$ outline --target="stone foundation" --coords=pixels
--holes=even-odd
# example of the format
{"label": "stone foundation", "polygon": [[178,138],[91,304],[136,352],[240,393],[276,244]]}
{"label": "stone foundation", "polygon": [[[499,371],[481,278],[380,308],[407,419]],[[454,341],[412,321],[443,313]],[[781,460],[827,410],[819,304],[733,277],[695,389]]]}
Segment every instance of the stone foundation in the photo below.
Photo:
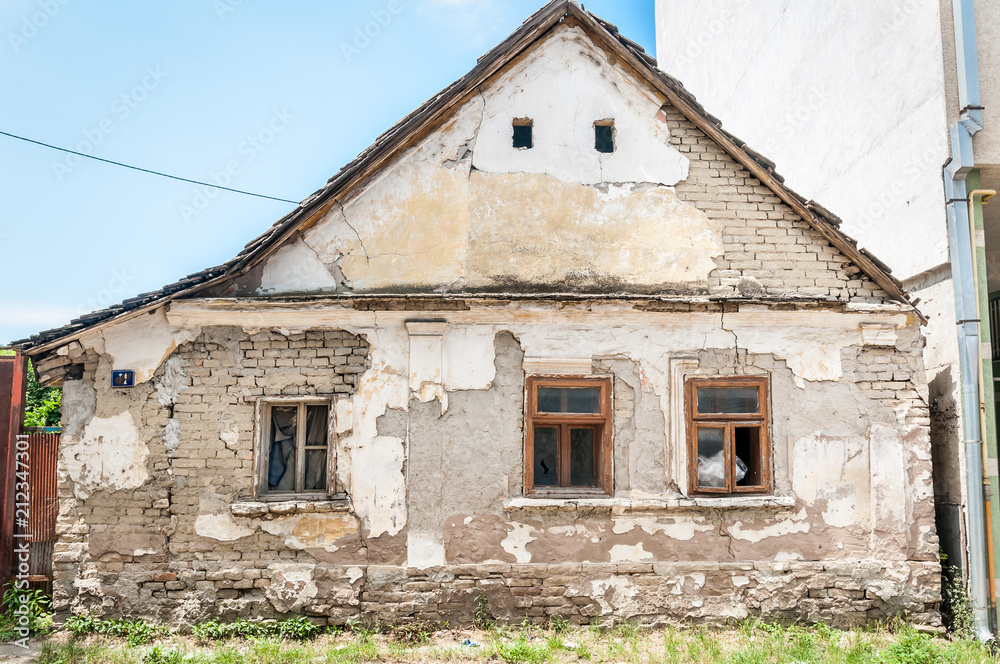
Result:
{"label": "stone foundation", "polygon": [[[199,562],[188,567],[167,562],[103,565],[105,572],[83,571],[79,610],[91,601],[104,605],[104,617],[114,617],[107,603],[113,598],[121,614],[177,623],[190,623],[207,618],[271,618],[304,613],[320,623],[342,624],[355,619],[397,623],[415,619],[448,621],[453,625],[473,623],[478,608],[485,603],[491,616],[502,621],[542,623],[556,616],[578,624],[630,621],[651,625],[680,621],[719,624],[756,616],[766,619],[822,622],[842,629],[900,616],[923,626],[939,627],[940,569],[936,562],[847,560],[838,562],[738,563],[696,562],[643,564],[509,564],[455,565],[422,569],[393,566],[326,567],[276,562],[262,568]],[[118,594],[124,590],[136,593],[129,598]]]}

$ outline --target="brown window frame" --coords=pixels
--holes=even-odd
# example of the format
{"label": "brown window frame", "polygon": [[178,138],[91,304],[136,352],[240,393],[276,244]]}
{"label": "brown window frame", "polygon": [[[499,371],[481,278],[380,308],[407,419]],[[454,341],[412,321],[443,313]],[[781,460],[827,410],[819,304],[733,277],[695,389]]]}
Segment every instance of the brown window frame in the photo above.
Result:
{"label": "brown window frame", "polygon": [[[529,376],[526,381],[525,436],[525,465],[524,470],[526,495],[538,497],[612,496],[613,481],[612,412],[611,408],[612,386],[611,377],[555,376]],[[601,391],[600,398],[600,414],[538,412],[537,406],[537,392],[540,387],[572,388],[577,387],[599,387]],[[563,460],[569,457],[570,429],[595,428],[595,462],[594,474],[595,480],[594,486],[570,486],[570,465]],[[549,428],[558,428],[557,455],[557,466],[558,486],[534,486],[534,433],[536,425]]]}
{"label": "brown window frame", "polygon": [[[689,492],[697,494],[740,494],[744,493],[763,494],[771,492],[772,485],[769,392],[769,379],[765,376],[747,376],[743,377],[690,377],[685,382],[686,424],[688,439]],[[758,413],[701,414],[697,412],[697,387],[729,388],[743,388],[752,387],[758,389]],[[700,487],[698,481],[698,430],[705,428],[724,428],[725,487]],[[735,479],[735,429],[739,428],[756,427],[758,431],[762,482],[758,485],[738,486]]]}
{"label": "brown window frame", "polygon": [[[290,396],[286,397],[269,397],[258,399],[257,422],[254,451],[256,472],[252,493],[253,497],[270,501],[293,500],[324,500],[336,493],[336,442],[334,420],[334,398],[329,396]],[[274,491],[268,489],[271,425],[271,412],[274,407],[297,407],[295,491]],[[307,406],[327,406],[326,453],[326,488],[318,490],[304,490],[305,472],[305,449],[318,446],[306,446],[306,418]]]}

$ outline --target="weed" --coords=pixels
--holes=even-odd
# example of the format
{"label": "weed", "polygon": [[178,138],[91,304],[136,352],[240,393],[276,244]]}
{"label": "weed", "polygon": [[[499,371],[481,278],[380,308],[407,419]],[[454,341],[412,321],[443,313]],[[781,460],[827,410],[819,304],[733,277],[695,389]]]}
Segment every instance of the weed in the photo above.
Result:
{"label": "weed", "polygon": [[553,631],[558,633],[567,631],[569,627],[569,621],[561,616],[556,615],[549,617],[549,628]]}
{"label": "weed", "polygon": [[975,621],[972,609],[972,604],[966,587],[962,578],[961,570],[954,566],[949,565],[942,568],[942,617],[950,632],[958,638],[969,639],[975,637]]}
{"label": "weed", "polygon": [[307,640],[317,636],[323,629],[302,615],[280,621],[267,621],[261,622],[251,621],[241,618],[231,623],[221,623],[215,620],[210,620],[199,624],[192,627],[192,634],[200,641],[213,641],[237,638],[248,639],[279,638],[291,640]]}
{"label": "weed", "polygon": [[169,631],[166,626],[158,625],[150,625],[141,620],[100,620],[89,616],[73,615],[67,621],[65,627],[76,637],[93,633],[125,639],[129,646],[137,646],[145,644],[157,637],[167,635]]}
{"label": "weed", "polygon": [[432,633],[446,627],[448,623],[444,623],[433,621],[416,620],[389,627],[387,631],[390,638],[396,641],[413,645],[423,644],[429,641]]}
{"label": "weed", "polygon": [[17,588],[12,580],[6,586],[2,597],[3,611],[0,615],[0,640],[7,641],[14,640],[19,637],[24,637],[47,633],[52,629],[53,625],[50,599],[42,590],[38,589]]}
{"label": "weed", "polygon": [[345,625],[345,629],[358,636],[364,641],[371,641],[374,637],[382,631],[382,626],[380,620],[376,619],[373,621],[365,621],[351,620]]}
{"label": "weed", "polygon": [[475,624],[480,629],[488,629],[494,624],[495,620],[493,615],[490,609],[488,600],[482,590],[483,589],[477,587],[475,591]]}
{"label": "weed", "polygon": [[157,644],[146,651],[142,658],[142,664],[182,664],[185,660],[184,654],[178,649],[161,648],[161,646]]}
{"label": "weed", "polygon": [[875,661],[881,664],[937,664],[945,662],[940,648],[928,635],[919,633],[913,628],[903,628],[899,638],[882,651]]}
{"label": "weed", "polygon": [[509,664],[542,664],[552,659],[552,654],[546,645],[533,645],[523,638],[510,642],[502,642],[495,644],[494,649],[496,656]]}

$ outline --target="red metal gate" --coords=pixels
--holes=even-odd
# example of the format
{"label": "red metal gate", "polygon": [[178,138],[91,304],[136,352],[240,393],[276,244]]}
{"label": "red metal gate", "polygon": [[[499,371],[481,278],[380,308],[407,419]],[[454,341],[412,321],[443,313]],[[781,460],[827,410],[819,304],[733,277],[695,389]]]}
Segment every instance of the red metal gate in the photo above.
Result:
{"label": "red metal gate", "polygon": [[27,536],[19,539],[29,542],[30,556],[28,581],[34,584],[52,584],[52,556],[56,535],[56,520],[58,513],[57,463],[60,434],[58,428],[30,428],[24,430],[28,437],[29,489],[28,525],[18,529]]}
{"label": "red metal gate", "polygon": [[[27,580],[34,586],[50,589],[52,578],[52,554],[56,536],[55,527],[58,510],[57,465],[60,428],[39,428],[23,429],[28,364],[22,355],[12,356],[0,356],[0,584],[5,584],[16,575]],[[27,569],[19,567],[25,562],[22,554],[15,556],[15,547],[28,549]]]}

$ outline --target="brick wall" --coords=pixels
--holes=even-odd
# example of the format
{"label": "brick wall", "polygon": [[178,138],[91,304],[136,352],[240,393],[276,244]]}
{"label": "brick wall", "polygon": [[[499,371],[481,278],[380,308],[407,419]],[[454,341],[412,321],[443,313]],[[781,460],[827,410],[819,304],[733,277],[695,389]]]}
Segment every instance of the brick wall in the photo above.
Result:
{"label": "brick wall", "polygon": [[741,277],[752,277],[758,280],[768,295],[792,295],[828,298],[845,301],[880,302],[888,296],[773,193],[677,110],[667,106],[666,117],[673,146],[690,159],[689,177],[676,185],[678,197],[704,211],[711,218],[722,222],[725,253],[717,262],[718,268],[709,276],[709,288],[712,295],[728,296],[739,295],[736,287]]}

